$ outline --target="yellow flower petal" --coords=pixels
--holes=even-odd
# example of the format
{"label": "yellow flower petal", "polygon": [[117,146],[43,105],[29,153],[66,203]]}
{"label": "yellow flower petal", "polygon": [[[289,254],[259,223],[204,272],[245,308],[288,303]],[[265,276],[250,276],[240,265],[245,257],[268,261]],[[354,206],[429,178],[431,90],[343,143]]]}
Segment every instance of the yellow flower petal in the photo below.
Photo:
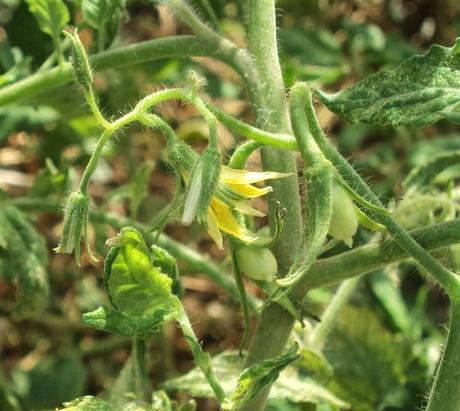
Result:
{"label": "yellow flower petal", "polygon": [[209,234],[213,239],[217,245],[219,249],[223,249],[223,238],[218,226],[218,222],[216,217],[211,208],[208,209],[207,222],[207,230]]}
{"label": "yellow flower petal", "polygon": [[251,205],[244,201],[234,201],[234,206],[235,210],[241,213],[248,215],[259,217],[264,217],[266,214],[259,210],[251,206]]}
{"label": "yellow flower petal", "polygon": [[258,172],[235,169],[226,166],[222,166],[221,175],[221,180],[226,183],[233,184],[250,184],[267,180],[271,179],[282,178],[292,175],[292,173],[282,173],[266,171],[267,172]]}
{"label": "yellow flower petal", "polygon": [[210,208],[211,212],[216,218],[219,229],[244,241],[250,242],[255,241],[258,237],[251,236],[244,228],[240,226],[238,222],[232,213],[230,208],[223,202],[217,199],[213,197]]}
{"label": "yellow flower petal", "polygon": [[249,184],[231,184],[229,183],[228,185],[231,189],[237,193],[246,197],[247,198],[254,198],[262,196],[270,192],[272,192],[272,188],[269,186],[261,188],[256,187]]}

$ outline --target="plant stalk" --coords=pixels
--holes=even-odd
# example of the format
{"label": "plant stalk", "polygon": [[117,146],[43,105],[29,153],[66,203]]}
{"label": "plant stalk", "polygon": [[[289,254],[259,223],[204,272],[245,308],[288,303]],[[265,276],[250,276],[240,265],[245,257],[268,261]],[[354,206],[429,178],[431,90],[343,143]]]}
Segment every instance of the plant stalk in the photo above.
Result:
{"label": "plant stalk", "polygon": [[[257,119],[257,126],[266,131],[290,134],[290,123],[284,86],[278,56],[276,38],[276,22],[275,5],[273,0],[249,0],[247,4],[248,8],[248,43],[250,55],[252,56],[257,77],[256,83],[249,84],[249,90]],[[262,160],[264,169],[295,174],[291,177],[273,183],[273,192],[269,199],[269,218],[271,229],[274,230],[276,218],[276,201],[280,202],[287,212],[284,222],[284,228],[279,240],[273,250],[278,262],[280,273],[286,274],[293,262],[297,251],[299,239],[302,235],[302,220],[295,158],[293,153],[269,148],[262,148]],[[263,360],[278,355],[284,350],[295,320],[286,310],[276,303],[269,303],[263,309],[258,322],[251,348],[246,361],[246,367]],[[271,387],[263,390],[242,409],[246,411],[263,411]]]}
{"label": "plant stalk", "polygon": [[450,327],[445,348],[437,370],[426,411],[456,411],[460,410],[460,314],[460,301],[453,301],[451,307],[451,314]]}

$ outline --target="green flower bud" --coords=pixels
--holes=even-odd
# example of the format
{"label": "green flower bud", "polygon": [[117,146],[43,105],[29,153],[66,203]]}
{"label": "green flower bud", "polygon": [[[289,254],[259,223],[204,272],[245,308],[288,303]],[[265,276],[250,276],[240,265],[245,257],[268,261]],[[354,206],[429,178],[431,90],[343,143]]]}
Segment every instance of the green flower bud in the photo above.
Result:
{"label": "green flower bud", "polygon": [[87,223],[89,211],[89,197],[80,191],[76,191],[70,195],[64,211],[64,223],[63,234],[59,246],[54,249],[57,252],[70,254],[75,250],[75,256],[78,266],[80,261],[81,249],[81,241],[83,238],[88,252],[93,259],[96,260],[89,249],[87,238]]}
{"label": "green flower bud", "polygon": [[209,207],[213,196],[218,184],[221,170],[222,162],[220,154],[214,149],[208,147],[202,154],[195,163],[188,184],[186,193],[182,223],[188,225],[196,218],[201,222],[206,221]]}
{"label": "green flower bud", "polygon": [[345,190],[338,184],[334,184],[333,191],[332,215],[328,234],[336,239],[344,242],[349,247],[351,247],[353,243],[353,237],[357,231],[359,222],[353,202]]}
{"label": "green flower bud", "polygon": [[92,73],[87,56],[86,51],[78,35],[78,31],[76,29],[73,34],[64,31],[65,36],[69,39],[71,43],[72,63],[75,78],[77,82],[87,89],[90,88],[93,81]]}
{"label": "green flower bud", "polygon": [[277,272],[278,268],[277,261],[270,249],[266,248],[259,248],[246,246],[237,251],[236,255],[238,266],[243,273],[250,279],[258,281],[272,281]]}

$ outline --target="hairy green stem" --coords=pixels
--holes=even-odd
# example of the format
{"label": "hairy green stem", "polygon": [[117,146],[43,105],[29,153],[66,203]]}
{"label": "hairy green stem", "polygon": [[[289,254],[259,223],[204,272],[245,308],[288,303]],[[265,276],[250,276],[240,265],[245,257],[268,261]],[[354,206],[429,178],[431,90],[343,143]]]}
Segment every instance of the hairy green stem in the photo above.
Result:
{"label": "hairy green stem", "polygon": [[[216,53],[215,48],[202,41],[198,40],[195,36],[174,36],[151,40],[130,45],[107,51],[90,56],[90,63],[92,68],[97,71],[123,67],[137,64],[152,60],[198,56],[213,57]],[[0,92],[0,106],[45,92],[73,81],[73,71],[71,66],[68,62],[63,68],[56,67],[45,71],[39,72],[24,79],[2,88]],[[234,65],[234,54],[226,56],[221,53],[219,56],[230,66]]]}
{"label": "hairy green stem", "polygon": [[[284,133],[290,134],[290,123],[284,85],[278,58],[276,38],[276,17],[274,0],[248,0],[248,41],[249,51],[253,59],[257,77],[248,87],[257,118],[257,126],[269,132]],[[264,169],[282,172],[293,173],[292,177],[276,181],[273,185],[273,192],[269,199],[269,218],[271,229],[274,230],[276,222],[277,201],[288,211],[284,220],[284,228],[277,243],[273,249],[274,254],[278,261],[280,274],[285,274],[293,263],[297,252],[299,239],[302,235],[302,220],[295,158],[293,153],[269,148],[262,148],[262,161]],[[295,320],[286,310],[276,303],[269,303],[263,309],[258,322],[252,344],[246,362],[246,367],[265,359],[277,356],[284,350]],[[263,390],[242,409],[246,411],[263,411],[270,387]]]}
{"label": "hairy green stem", "polygon": [[92,87],[87,88],[89,89],[85,89],[85,96],[88,104],[90,108],[98,123],[104,128],[110,128],[110,122],[107,121],[102,114],[97,104],[93,89]]}
{"label": "hairy green stem", "polygon": [[447,341],[437,370],[426,411],[458,411],[460,408],[460,359],[460,303],[457,301],[452,303],[451,310],[450,328],[448,332]]}
{"label": "hairy green stem", "polygon": [[112,129],[105,129],[100,138],[92,154],[89,162],[85,170],[80,183],[80,190],[83,194],[87,194],[88,187],[91,177],[95,170],[98,164],[100,156],[106,143],[107,143],[113,133]]}

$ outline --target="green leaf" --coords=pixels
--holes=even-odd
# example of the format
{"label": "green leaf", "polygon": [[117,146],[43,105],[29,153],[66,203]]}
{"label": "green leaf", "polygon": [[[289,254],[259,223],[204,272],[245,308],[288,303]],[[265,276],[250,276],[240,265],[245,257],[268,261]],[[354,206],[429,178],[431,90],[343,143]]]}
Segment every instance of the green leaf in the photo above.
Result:
{"label": "green leaf", "polygon": [[41,30],[53,37],[58,38],[60,33],[67,25],[70,19],[69,11],[63,0],[26,0],[30,11],[36,18]]}
{"label": "green leaf", "polygon": [[159,309],[153,313],[146,317],[132,316],[126,316],[115,309],[102,306],[94,311],[82,314],[82,319],[83,323],[93,328],[129,337],[143,337],[155,330],[170,316],[174,314],[173,310],[167,310]]}
{"label": "green leaf", "polygon": [[0,276],[15,282],[17,289],[16,295],[17,299],[13,314],[16,318],[21,319],[31,315],[37,315],[47,307],[49,296],[49,288],[46,269],[48,253],[44,239],[40,236],[24,214],[15,207],[1,204],[2,209],[0,213],[0,225],[2,232],[0,239],[0,265],[2,269]]}
{"label": "green leaf", "polygon": [[[156,329],[164,322],[176,318],[180,310],[180,301],[172,292],[172,285],[173,281],[168,275],[161,273],[161,268],[155,267],[154,262],[141,234],[134,228],[128,227],[122,229],[119,235],[108,241],[114,246],[109,251],[105,260],[104,273],[104,281],[111,302],[115,308],[110,308],[103,306],[92,312],[83,314],[82,319],[84,323],[91,327],[130,337],[137,336],[143,337]],[[169,268],[173,262],[168,261]]]}
{"label": "green leaf", "polygon": [[136,229],[128,227],[122,229],[119,235],[113,240],[118,250],[115,256],[111,255],[112,260],[107,259],[105,268],[107,288],[112,302],[119,312],[126,316],[150,318],[159,310],[168,311],[177,309],[177,299],[172,293],[172,279],[161,272],[159,268],[155,267],[152,262],[152,258],[142,236]]}
{"label": "green leaf", "polygon": [[[326,388],[311,378],[302,376],[294,366],[289,365],[281,372],[280,376],[273,385],[268,398],[275,401],[288,400],[291,402],[302,404],[308,403],[321,404],[328,403],[341,408],[347,408],[347,404],[333,394]],[[244,361],[236,352],[225,352],[213,358],[212,362],[214,372],[221,383],[226,393],[230,396],[235,388],[235,382],[243,369]],[[164,390],[171,391],[185,392],[195,397],[214,398],[214,395],[207,381],[204,377],[200,369],[195,368],[183,376],[168,381],[162,385]]]}
{"label": "green leaf", "polygon": [[297,353],[298,345],[294,344],[286,353],[280,356],[262,361],[247,368],[239,375],[238,380],[237,387],[223,405],[223,409],[228,410],[237,410],[244,406],[264,388],[278,379],[280,372],[290,364],[301,357]]}
{"label": "green leaf", "polygon": [[90,396],[84,396],[67,403],[64,403],[65,408],[60,410],[73,411],[114,411],[114,409],[105,401],[96,397]]}
{"label": "green leaf", "polygon": [[436,122],[443,118],[456,122],[459,120],[460,108],[460,65],[459,38],[453,47],[448,48],[437,45],[432,46],[426,54],[411,57],[395,69],[391,71],[384,71],[366,78],[345,90],[334,94],[328,94],[320,91],[316,91],[324,104],[332,111],[352,123],[360,122],[371,124],[389,124],[395,126],[410,125],[420,127],[426,126]]}
{"label": "green leaf", "polygon": [[20,396],[23,409],[34,410],[55,409],[61,405],[64,401],[83,395],[87,377],[87,372],[80,358],[73,355],[69,357],[58,357],[49,355],[41,358],[31,369],[23,369],[19,363],[13,373],[13,380],[16,384],[15,390]]}
{"label": "green leaf", "polygon": [[400,336],[392,333],[382,325],[378,317],[369,310],[348,307],[343,309],[338,320],[337,326],[330,336],[324,350],[325,355],[334,367],[334,377],[332,382],[329,386],[334,393],[350,403],[353,411],[372,411],[388,409],[414,409],[419,393],[425,389],[427,375],[414,355],[411,344]]}

